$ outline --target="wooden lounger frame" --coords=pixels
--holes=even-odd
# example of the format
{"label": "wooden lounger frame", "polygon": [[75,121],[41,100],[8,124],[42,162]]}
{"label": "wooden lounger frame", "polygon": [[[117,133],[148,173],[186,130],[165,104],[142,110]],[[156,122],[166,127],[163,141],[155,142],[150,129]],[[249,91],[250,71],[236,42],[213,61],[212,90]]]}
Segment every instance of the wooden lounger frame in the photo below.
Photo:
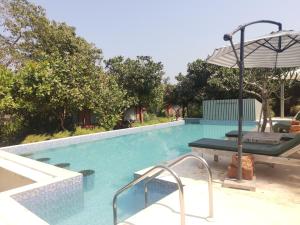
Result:
{"label": "wooden lounger frame", "polygon": [[[271,156],[258,154],[244,153],[242,154],[245,155],[250,154],[254,156],[254,161],[257,163],[264,163],[275,164],[293,166],[300,166],[300,159],[294,158],[290,158],[291,155],[298,153],[300,153],[300,145],[298,145],[293,148],[289,150],[278,156]],[[232,155],[236,154],[236,152],[223,150],[206,148],[196,147],[192,147],[192,151],[199,154],[204,155],[210,155],[214,156],[214,160],[218,162],[218,156],[228,157],[232,157]]]}

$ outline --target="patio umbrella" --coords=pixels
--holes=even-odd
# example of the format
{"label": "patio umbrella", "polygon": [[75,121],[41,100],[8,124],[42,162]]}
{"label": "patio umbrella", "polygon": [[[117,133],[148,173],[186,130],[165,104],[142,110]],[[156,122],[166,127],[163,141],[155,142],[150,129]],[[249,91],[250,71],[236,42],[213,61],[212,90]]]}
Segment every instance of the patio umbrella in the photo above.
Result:
{"label": "patio umbrella", "polygon": [[[243,82],[244,68],[291,68],[300,66],[300,32],[290,31],[283,31],[281,23],[269,20],[260,20],[245,24],[240,26],[230,34],[225,34],[223,39],[230,42],[230,46],[216,49],[212,55],[207,58],[207,62],[226,67],[235,68],[239,68],[239,97],[238,106],[239,110],[238,129],[238,180],[242,180],[242,169],[241,165],[242,149],[242,132],[243,110],[243,101],[242,97],[243,93]],[[245,29],[249,26],[259,23],[267,23],[275,25],[278,27],[278,31],[247,41],[245,41]],[[240,32],[240,43],[234,44],[233,41],[233,35]]]}

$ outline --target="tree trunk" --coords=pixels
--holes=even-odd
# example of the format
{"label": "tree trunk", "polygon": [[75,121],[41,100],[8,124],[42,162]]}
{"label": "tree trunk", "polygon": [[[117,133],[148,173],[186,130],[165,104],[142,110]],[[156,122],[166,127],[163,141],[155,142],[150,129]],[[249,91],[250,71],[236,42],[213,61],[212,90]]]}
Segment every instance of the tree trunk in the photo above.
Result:
{"label": "tree trunk", "polygon": [[185,118],[185,105],[182,105],[182,117]]}
{"label": "tree trunk", "polygon": [[64,123],[66,114],[66,110],[64,108],[63,112],[60,113],[59,118],[60,122],[60,126],[62,130],[66,130],[65,129]]}
{"label": "tree trunk", "polygon": [[139,119],[141,124],[143,124],[144,120],[143,115],[143,110],[142,106],[139,106],[138,109]]}
{"label": "tree trunk", "polygon": [[186,112],[188,119],[189,117],[189,108],[187,103],[186,108]]}
{"label": "tree trunk", "polygon": [[269,123],[270,128],[270,132],[274,131],[273,130],[272,125],[272,118],[271,111],[271,107],[269,103],[269,97],[267,100],[267,112]]}
{"label": "tree trunk", "polygon": [[265,132],[266,127],[267,123],[267,107],[265,99],[262,99],[262,106],[263,120],[261,128],[261,132]]}
{"label": "tree trunk", "polygon": [[263,118],[263,122],[261,128],[261,132],[265,132],[266,127],[267,125],[269,113],[268,106],[268,96],[267,89],[264,87],[262,91],[262,96],[261,94],[262,100],[262,108]]}

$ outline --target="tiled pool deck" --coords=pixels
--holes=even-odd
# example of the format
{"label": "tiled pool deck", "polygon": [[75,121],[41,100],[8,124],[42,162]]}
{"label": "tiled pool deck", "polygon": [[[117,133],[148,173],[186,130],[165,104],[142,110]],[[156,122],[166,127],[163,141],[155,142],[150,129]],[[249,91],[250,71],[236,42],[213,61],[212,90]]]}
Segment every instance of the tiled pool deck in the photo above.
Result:
{"label": "tiled pool deck", "polygon": [[[205,170],[200,168],[195,161],[191,160],[174,168],[182,180],[185,186],[184,190],[186,210],[186,225],[206,224],[239,225],[298,225],[300,220],[300,168],[277,165],[273,168],[267,165],[260,164],[256,165],[256,192],[225,188],[222,187],[222,182],[226,176],[226,170],[229,160],[221,157],[219,162],[214,162],[212,158],[206,158],[212,170],[213,175],[214,203],[214,219],[208,219],[208,201],[206,175]],[[180,225],[179,202],[178,191],[176,191],[133,216],[124,221],[119,225],[168,225]],[[172,177],[166,174],[162,174],[159,178],[164,180],[173,181]],[[145,170],[138,172],[142,174]],[[300,157],[298,154],[294,157]]]}

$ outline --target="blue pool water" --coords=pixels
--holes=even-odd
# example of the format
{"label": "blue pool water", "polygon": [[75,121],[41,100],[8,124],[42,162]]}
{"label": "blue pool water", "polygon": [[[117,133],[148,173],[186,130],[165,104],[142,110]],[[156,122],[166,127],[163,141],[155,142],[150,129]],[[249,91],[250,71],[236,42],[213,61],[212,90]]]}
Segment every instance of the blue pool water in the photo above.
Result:
{"label": "blue pool water", "polygon": [[[62,200],[41,205],[24,205],[49,223],[55,225],[112,225],[112,199],[115,192],[121,187],[132,180],[134,172],[176,157],[190,151],[187,143],[201,138],[206,137],[223,139],[226,132],[237,129],[237,125],[188,124],[184,125],[149,131],[92,142],[79,144],[66,147],[46,150],[34,154],[32,158],[36,159],[49,156],[50,160],[48,163],[54,164],[66,162],[70,163],[70,169],[74,171],[79,171],[85,169],[92,169],[96,173],[87,180],[86,179],[84,194],[80,193],[74,197],[68,196],[66,200]],[[118,203],[119,209],[119,218],[122,219],[132,215],[143,207],[143,197],[141,189],[137,187],[120,196]],[[168,193],[168,190],[151,193],[152,201],[156,201]],[[255,126],[244,126],[244,130],[250,130]]]}

